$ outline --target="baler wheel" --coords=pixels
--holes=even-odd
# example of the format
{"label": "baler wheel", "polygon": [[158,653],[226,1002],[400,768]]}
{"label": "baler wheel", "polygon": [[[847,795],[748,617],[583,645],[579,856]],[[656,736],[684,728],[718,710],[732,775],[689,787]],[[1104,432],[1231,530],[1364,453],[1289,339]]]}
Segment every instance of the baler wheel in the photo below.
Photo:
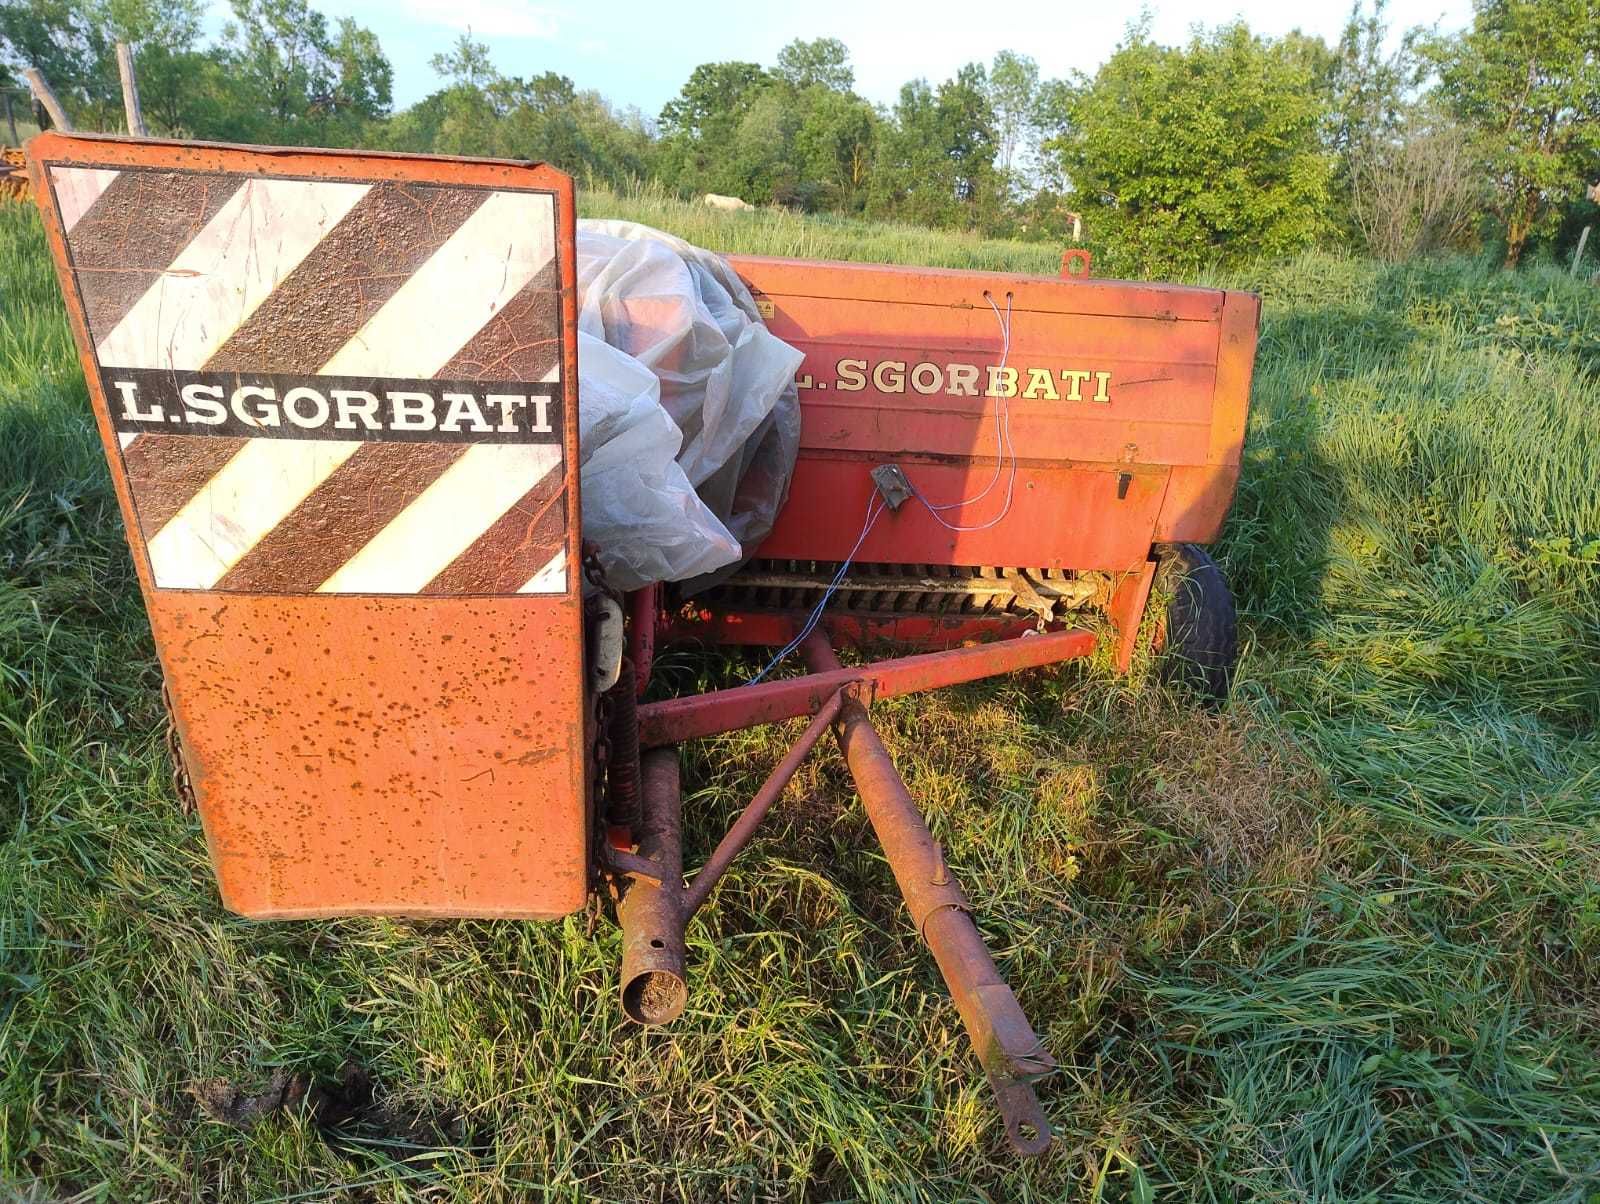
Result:
{"label": "baler wheel", "polygon": [[1214,706],[1227,699],[1238,659],[1237,617],[1233,597],[1220,568],[1201,545],[1184,543],[1158,548],[1158,580],[1172,591],[1163,626],[1157,637],[1161,658],[1160,674],[1163,681],[1182,683]]}

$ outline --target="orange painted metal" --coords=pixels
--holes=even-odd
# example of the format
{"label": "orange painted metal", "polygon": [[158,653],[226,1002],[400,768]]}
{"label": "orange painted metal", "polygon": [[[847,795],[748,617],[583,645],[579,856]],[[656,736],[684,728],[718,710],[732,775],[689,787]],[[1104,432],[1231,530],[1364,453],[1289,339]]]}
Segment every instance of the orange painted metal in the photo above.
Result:
{"label": "orange painted metal", "polygon": [[[171,143],[47,134],[30,143],[30,169],[63,285],[191,778],[224,901],[233,910],[258,918],[362,914],[551,917],[581,908],[588,890],[587,747],[581,634],[572,183],[556,170],[537,164]],[[570,519],[555,539],[566,588],[547,593],[277,593],[158,586],[106,393],[63,214],[46,173],[56,167],[213,173],[250,179],[383,182],[539,192],[553,197],[558,274],[550,283],[552,336],[559,338],[562,464],[556,479]],[[139,213],[133,209],[128,240],[140,238]]]}
{"label": "orange painted metal", "polygon": [[1092,274],[1092,254],[1089,250],[1081,248],[1069,248],[1063,252],[1060,274],[1063,279],[1086,279]]}
{"label": "orange painted metal", "polygon": [[[799,376],[803,442],[788,504],[759,554],[765,559],[844,560],[861,529],[873,465],[897,462],[927,499],[937,504],[969,500],[1000,476],[980,501],[943,512],[952,532],[914,501],[882,517],[857,555],[860,560],[909,564],[1029,566],[1123,572],[1140,570],[1156,540],[1214,540],[1237,482],[1260,302],[1251,294],[1166,285],[734,256],[732,263],[754,292],[772,331],[807,355]],[[999,453],[995,418],[1004,399],[1018,468],[1009,510],[1004,509],[1009,461]]]}
{"label": "orange painted metal", "polygon": [[1116,665],[1119,672],[1127,673],[1131,667],[1141,621],[1152,590],[1157,566],[1156,560],[1149,560],[1136,571],[1123,575],[1114,589],[1107,612],[1117,630]]}
{"label": "orange painted metal", "polygon": [[886,660],[848,668],[643,704],[638,708],[641,743],[647,747],[665,745],[817,713],[841,687],[859,685],[870,697],[885,698],[937,689],[1030,668],[1046,666],[1093,653],[1096,641],[1093,631],[1072,629]]}

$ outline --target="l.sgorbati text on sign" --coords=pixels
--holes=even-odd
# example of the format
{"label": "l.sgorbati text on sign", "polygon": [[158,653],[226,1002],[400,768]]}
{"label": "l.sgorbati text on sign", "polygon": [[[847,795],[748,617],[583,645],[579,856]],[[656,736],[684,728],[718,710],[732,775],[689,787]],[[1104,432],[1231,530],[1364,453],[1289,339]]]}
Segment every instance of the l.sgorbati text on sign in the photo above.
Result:
{"label": "l.sgorbati text on sign", "polygon": [[1107,403],[1111,402],[1112,371],[1103,369],[995,364],[987,365],[960,362],[912,361],[892,359],[841,358],[835,362],[832,380],[808,372],[798,375],[796,384],[803,393],[816,391],[859,392],[870,389],[882,395],[910,392],[926,395],[941,394],[955,397],[1020,398],[1031,400]]}
{"label": "l.sgorbati text on sign", "polygon": [[154,433],[262,438],[485,443],[559,443],[562,426],[560,386],[554,383],[461,381],[105,368],[102,375],[114,427],[123,434]]}

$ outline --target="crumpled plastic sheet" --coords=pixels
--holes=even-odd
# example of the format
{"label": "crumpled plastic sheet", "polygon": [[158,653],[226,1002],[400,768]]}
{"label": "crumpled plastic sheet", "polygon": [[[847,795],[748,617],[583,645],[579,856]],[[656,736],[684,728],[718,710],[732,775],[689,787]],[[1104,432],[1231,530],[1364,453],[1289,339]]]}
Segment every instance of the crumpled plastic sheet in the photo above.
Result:
{"label": "crumpled plastic sheet", "polygon": [[787,495],[799,444],[799,407],[794,378],[803,356],[767,330],[748,290],[723,258],[649,227],[620,221],[581,220],[577,236],[581,483],[584,538],[596,545],[609,582],[623,591],[667,580],[700,587],[732,572],[768,534]]}

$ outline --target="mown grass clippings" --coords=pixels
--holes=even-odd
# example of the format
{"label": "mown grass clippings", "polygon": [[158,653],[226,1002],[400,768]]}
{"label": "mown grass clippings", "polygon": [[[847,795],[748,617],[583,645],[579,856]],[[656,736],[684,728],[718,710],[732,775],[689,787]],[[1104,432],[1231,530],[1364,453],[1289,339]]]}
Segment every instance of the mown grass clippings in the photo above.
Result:
{"label": "mown grass clippings", "polygon": [[[882,705],[882,733],[969,893],[997,960],[1063,1068],[1042,1090],[1058,1139],[1048,1156],[1024,1167],[1011,1158],[939,977],[916,942],[837,755],[819,747],[689,932],[692,992],[686,1017],[665,1033],[624,1025],[615,1003],[618,936],[611,924],[417,923],[372,919],[253,925],[219,909],[196,819],[177,808],[163,752],[160,678],[39,226],[26,208],[0,205],[0,1185],[22,1200],[766,1200],[1591,1200],[1600,1189],[1600,735],[1600,460],[1592,292],[1549,270],[1502,274],[1462,260],[1391,267],[1318,254],[1229,276],[1267,299],[1243,483],[1219,555],[1239,597],[1247,651],[1231,705],[1208,715],[1157,689],[1147,655],[1127,682],[1109,672],[1109,648],[1091,661]],[[587,196],[588,213],[642,218],[722,249],[1054,272],[1051,249],[768,213],[720,215],[663,198]],[[195,1083],[337,1082],[347,1062],[369,1069],[383,1115],[459,1117],[458,1137],[412,1141],[358,1126],[330,1138],[308,1108],[277,1109],[247,1129],[208,1120],[190,1092]],[[688,863],[697,863],[796,735],[793,725],[723,736],[685,749]],[[748,677],[742,658],[668,650],[657,689],[693,690]]]}

